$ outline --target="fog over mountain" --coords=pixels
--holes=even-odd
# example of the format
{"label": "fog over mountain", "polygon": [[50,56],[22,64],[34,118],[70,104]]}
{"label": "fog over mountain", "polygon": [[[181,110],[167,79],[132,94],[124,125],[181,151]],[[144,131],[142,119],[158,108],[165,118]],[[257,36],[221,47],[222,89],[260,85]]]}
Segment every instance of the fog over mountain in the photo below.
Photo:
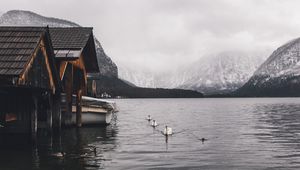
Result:
{"label": "fog over mountain", "polygon": [[207,94],[225,93],[234,91],[239,88],[247,82],[254,72],[267,57],[269,53],[268,49],[263,51],[247,52],[236,51],[224,52],[201,57],[201,59],[195,62],[173,70],[171,71],[159,74],[155,74],[151,71],[147,71],[139,67],[127,67],[123,65],[119,65],[119,77],[129,81],[138,86],[147,87],[172,88],[192,89]]}
{"label": "fog over mountain", "polygon": [[5,12],[12,9],[22,9],[34,12],[44,16],[49,16],[57,18],[63,18],[77,23],[82,26],[90,26],[94,27],[94,32],[96,36],[104,46],[106,54],[111,57],[116,64],[123,63],[127,66],[137,65],[159,73],[167,71],[173,68],[182,67],[182,64],[186,64],[199,59],[204,56],[225,51],[246,51],[263,50],[267,48],[274,49],[289,40],[300,36],[300,15],[299,11],[300,1],[292,0],[197,0],[128,0],[124,1],[120,0],[100,0],[102,1],[90,0],[81,1],[67,0],[62,1],[54,0],[32,0],[28,1],[20,0],[11,0],[1,2],[0,10]]}

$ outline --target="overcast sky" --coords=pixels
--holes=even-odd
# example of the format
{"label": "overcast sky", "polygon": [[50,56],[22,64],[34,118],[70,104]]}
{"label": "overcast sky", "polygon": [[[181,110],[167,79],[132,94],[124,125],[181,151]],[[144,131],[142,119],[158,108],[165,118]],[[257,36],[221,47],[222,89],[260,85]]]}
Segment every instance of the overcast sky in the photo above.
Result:
{"label": "overcast sky", "polygon": [[117,63],[123,63],[152,69],[165,70],[197,59],[206,54],[217,53],[223,51],[245,50],[247,51],[267,49],[275,49],[282,44],[294,38],[300,37],[300,0],[8,0],[1,3],[0,10],[3,12],[14,9],[18,9],[29,10],[45,16],[49,16],[71,20],[83,26],[90,26],[94,27],[94,33],[101,42],[107,54]]}

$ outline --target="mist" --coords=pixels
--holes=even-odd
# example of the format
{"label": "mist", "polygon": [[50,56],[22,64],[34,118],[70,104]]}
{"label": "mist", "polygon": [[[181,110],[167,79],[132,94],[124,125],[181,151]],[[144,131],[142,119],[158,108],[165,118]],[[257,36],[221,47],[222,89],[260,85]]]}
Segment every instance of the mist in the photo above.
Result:
{"label": "mist", "polygon": [[106,52],[117,64],[121,64],[130,67],[135,66],[156,72],[164,72],[195,61],[204,56],[208,56],[212,53],[218,53],[224,51],[247,51],[274,50],[282,44],[292,39],[299,37],[300,24],[299,1],[289,0],[217,0],[213,1],[207,0],[162,0],[158,1],[142,0],[98,0],[74,1],[68,0],[64,1],[52,0],[46,0],[42,1],[36,0],[12,0],[10,1],[2,2],[0,9],[3,12],[13,9],[31,10],[45,16],[49,16],[67,19],[78,23],[83,26],[90,26],[94,27],[94,32],[96,36],[101,42]]}

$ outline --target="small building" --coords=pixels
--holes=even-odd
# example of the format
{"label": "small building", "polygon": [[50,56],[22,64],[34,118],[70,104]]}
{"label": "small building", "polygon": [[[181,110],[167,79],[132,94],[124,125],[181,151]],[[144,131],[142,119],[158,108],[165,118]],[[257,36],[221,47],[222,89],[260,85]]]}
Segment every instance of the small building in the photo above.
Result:
{"label": "small building", "polygon": [[11,133],[26,133],[30,132],[35,136],[39,129],[45,128],[50,131],[54,128],[60,129],[61,125],[74,125],[81,126],[81,110],[82,96],[87,94],[87,73],[99,73],[93,33],[91,28],[78,27],[74,28],[23,27],[0,27],[0,132]]}
{"label": "small building", "polygon": [[48,28],[44,27],[0,27],[0,105],[0,131],[8,132],[18,132],[22,133],[31,132],[33,135],[36,134],[38,128],[46,128],[52,131],[52,126],[60,126],[61,117],[60,112],[60,93],[61,89],[60,78],[56,68],[54,57],[53,49]]}
{"label": "small building", "polygon": [[[82,27],[68,27],[66,28],[50,28],[50,35],[51,37],[55,55],[56,66],[59,72],[59,76],[62,83],[63,100],[62,107],[62,122],[65,126],[72,125],[76,123],[79,128],[81,125],[81,104],[82,96],[87,94],[87,73],[98,73],[99,71],[92,28]],[[74,101],[74,96],[76,96],[76,101]]]}

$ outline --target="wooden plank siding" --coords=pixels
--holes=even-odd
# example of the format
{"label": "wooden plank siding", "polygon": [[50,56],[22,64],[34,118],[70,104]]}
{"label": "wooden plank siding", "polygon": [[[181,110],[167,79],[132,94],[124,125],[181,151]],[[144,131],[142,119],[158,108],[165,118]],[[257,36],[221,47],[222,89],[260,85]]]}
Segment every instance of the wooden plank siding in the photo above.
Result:
{"label": "wooden plank siding", "polygon": [[[30,133],[31,131],[31,117],[30,113],[32,112],[33,108],[31,97],[28,96],[28,94],[16,93],[9,93],[9,95],[0,95],[1,109],[0,107],[1,113],[1,117],[0,124],[5,127],[0,130],[6,130],[3,132],[8,133],[12,133],[10,132],[19,133]],[[14,118],[12,119],[7,119],[8,114],[9,115]],[[7,114],[2,114],[5,113]]]}

